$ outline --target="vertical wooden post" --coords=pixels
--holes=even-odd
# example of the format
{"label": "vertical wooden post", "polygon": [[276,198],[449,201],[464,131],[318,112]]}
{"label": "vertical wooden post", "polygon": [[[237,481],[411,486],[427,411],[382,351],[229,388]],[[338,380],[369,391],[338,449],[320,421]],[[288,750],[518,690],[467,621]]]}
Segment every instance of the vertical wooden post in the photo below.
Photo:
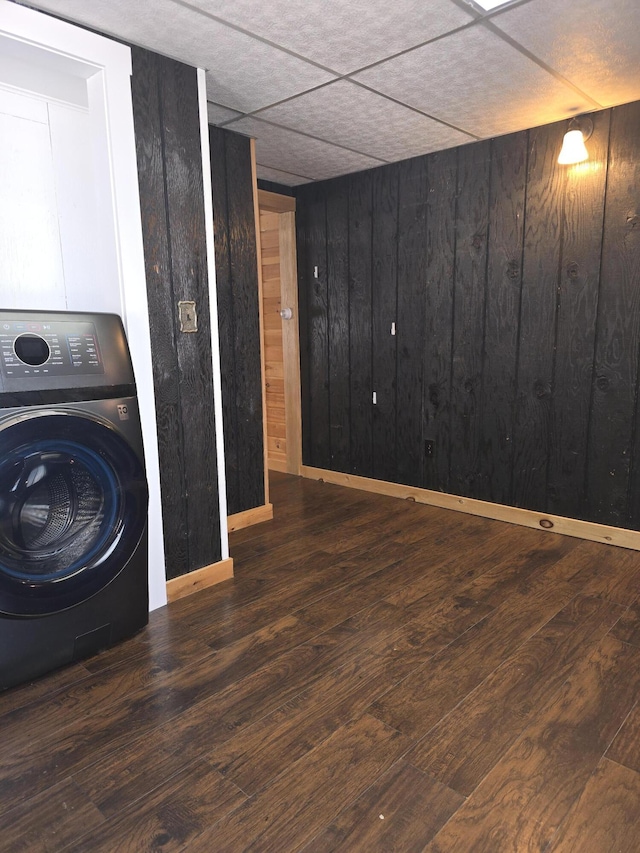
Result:
{"label": "vertical wooden post", "polygon": [[263,453],[264,475],[264,501],[266,506],[270,503],[269,496],[268,461],[266,410],[265,365],[264,321],[263,316],[263,296],[260,231],[260,223],[257,182],[255,148],[255,140],[251,138],[251,166],[255,224],[257,255],[258,291],[259,313],[260,345],[261,380],[263,419]]}

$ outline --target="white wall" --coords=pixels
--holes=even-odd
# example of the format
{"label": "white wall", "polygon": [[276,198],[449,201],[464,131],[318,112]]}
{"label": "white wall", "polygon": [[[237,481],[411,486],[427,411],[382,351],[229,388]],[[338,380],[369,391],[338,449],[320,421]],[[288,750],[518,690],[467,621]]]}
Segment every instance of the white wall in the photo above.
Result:
{"label": "white wall", "polygon": [[0,290],[3,308],[25,307],[66,308],[63,265],[48,110],[46,101],[0,89],[0,224]]}
{"label": "white wall", "polygon": [[87,108],[48,100],[28,92],[4,87],[0,84],[0,276],[3,307],[57,310],[88,310],[124,313],[114,259],[109,263],[101,226],[106,214],[99,208],[94,170],[90,116]]}

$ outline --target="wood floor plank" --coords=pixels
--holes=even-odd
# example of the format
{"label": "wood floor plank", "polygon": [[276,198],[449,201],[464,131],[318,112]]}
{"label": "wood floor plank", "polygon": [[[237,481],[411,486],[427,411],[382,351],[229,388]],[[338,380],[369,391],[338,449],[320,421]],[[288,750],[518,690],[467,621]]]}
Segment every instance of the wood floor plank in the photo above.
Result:
{"label": "wood floor plank", "polygon": [[[29,740],[29,729],[25,730],[19,749],[15,744],[7,761],[0,769],[0,810],[20,801],[25,794],[42,790],[49,779],[76,772],[114,753],[133,737],[141,738],[164,726],[174,731],[174,719],[211,695],[220,697],[215,707],[221,715],[213,734],[221,738],[230,736],[226,728],[228,716],[233,716],[232,728],[238,725],[240,716],[260,713],[267,700],[259,690],[264,681],[271,685],[271,708],[280,704],[276,684],[294,693],[300,689],[297,682],[282,682],[282,675],[291,660],[297,663],[299,680],[318,678],[311,663],[319,658],[326,669],[335,668],[343,650],[339,644],[345,633],[328,636],[317,644],[299,646],[301,636],[294,631],[299,626],[306,636],[315,633],[315,629],[292,617],[260,631],[252,653],[245,640],[208,659],[198,661],[192,666],[181,668],[179,678],[159,680],[151,687],[140,688],[121,701],[105,707],[87,718],[69,723],[61,732],[48,727],[37,742]],[[259,669],[265,670],[255,683],[249,679],[244,690],[240,687],[244,682],[241,676]],[[270,668],[267,657],[276,657],[277,665]],[[272,655],[264,656],[269,645]]]}
{"label": "wood floor plank", "polygon": [[406,737],[370,716],[364,716],[342,728],[275,780],[264,793],[253,797],[197,839],[189,850],[222,853],[281,853],[299,848],[335,817],[344,803],[353,801],[400,757],[410,743]]}
{"label": "wood floor plank", "polygon": [[[281,585],[280,579],[272,575],[265,577],[249,577],[236,573],[233,578],[211,587],[203,589],[195,596],[188,596],[171,603],[170,608],[162,608],[150,614],[150,623],[145,632],[150,634],[154,644],[171,643],[191,627],[191,622],[208,624],[224,622],[226,614],[245,607],[259,600],[273,588]],[[93,663],[100,664],[102,655],[90,660],[92,670],[96,669]],[[203,611],[209,616],[209,623],[204,620]]]}
{"label": "wood floor plank", "polygon": [[68,725],[73,725],[75,710],[82,706],[84,717],[99,712],[121,701],[127,701],[141,690],[146,691],[150,672],[157,678],[165,677],[183,665],[214,656],[213,652],[196,637],[182,642],[171,654],[163,650],[158,654],[148,647],[145,655],[138,650],[128,659],[125,646],[120,653],[122,657],[110,670],[108,681],[101,672],[93,673],[57,693],[55,702],[45,695],[27,706],[6,714],[2,720],[2,734],[5,745],[18,752],[22,747],[32,748],[37,741],[43,738],[43,745]]}
{"label": "wood floor plank", "polygon": [[230,782],[224,779],[204,761],[198,761],[156,789],[142,802],[130,803],[123,797],[117,817],[97,830],[85,832],[75,840],[74,849],[90,851],[94,853],[137,853],[154,850],[179,851],[191,845],[207,828],[246,801],[246,795]]}
{"label": "wood floor plank", "polygon": [[593,562],[582,571],[576,575],[575,579],[580,585],[581,591],[586,595],[599,595],[626,607],[632,605],[640,596],[640,555],[635,551],[623,549],[613,549],[600,546],[595,543],[586,543],[583,547],[588,548],[599,564],[595,570]]}
{"label": "wood floor plank", "polygon": [[616,638],[636,646],[640,647],[640,599],[636,599],[623,615],[613,630],[612,633]]}
{"label": "wood floor plank", "polygon": [[640,650],[606,636],[586,662],[571,675],[558,695],[528,728],[426,848],[427,853],[450,853],[454,850],[472,850],[476,853],[495,853],[499,851],[540,851],[546,848],[577,798],[582,792],[605,750],[636,700],[640,682]]}
{"label": "wood floor plank", "polygon": [[[116,756],[109,754],[87,767],[82,767],[74,773],[74,778],[99,806],[103,813],[112,815],[120,808],[122,792],[128,790],[147,794],[163,779],[179,771],[196,757],[206,751],[204,745],[213,734],[211,727],[207,727],[207,734],[190,744],[188,738],[180,739],[180,724],[170,722],[153,736],[151,752],[144,738],[127,749],[121,749]],[[240,679],[242,673],[255,669],[257,659],[264,665],[269,659],[282,653],[286,647],[295,647],[317,631],[292,616],[279,620],[267,629],[262,629],[225,649],[216,658],[219,680],[217,685],[220,689]],[[213,674],[214,661],[210,666]],[[271,653],[266,649],[271,644]]]}
{"label": "wood floor plank", "polygon": [[106,822],[105,818],[94,804],[71,779],[66,779],[45,792],[27,800],[0,818],[0,848],[7,853],[56,853],[63,850],[80,836],[89,830],[102,828]]}
{"label": "wood floor plank", "polygon": [[321,628],[327,629],[342,622],[358,611],[386,597],[396,589],[420,578],[424,573],[422,562],[409,559],[403,559],[375,573],[368,575],[356,582],[348,585],[297,611],[296,615],[304,620]]}
{"label": "wood floor plank", "polygon": [[[388,662],[387,675],[396,682],[400,682],[410,674],[420,672],[426,663],[482,622],[494,609],[470,598],[455,595],[446,599],[440,604],[425,610],[421,615],[406,621],[399,627],[386,632],[376,631],[369,644],[370,648],[380,654]],[[356,626],[357,622],[350,620],[347,624]]]}
{"label": "wood floor plank", "polygon": [[464,796],[469,796],[534,717],[560,688],[573,666],[589,654],[620,616],[621,607],[605,600],[578,596],[526,642],[448,715],[407,755],[407,760]]}
{"label": "wood floor plank", "polygon": [[252,795],[263,788],[276,776],[325,740],[341,726],[362,715],[389,682],[385,679],[386,665],[384,660],[374,654],[365,654],[326,675],[313,685],[278,708],[240,731],[233,737],[213,750],[209,760],[224,776],[234,781],[242,790]]}
{"label": "wood floor plank", "polygon": [[566,537],[548,537],[537,541],[530,547],[515,550],[511,542],[511,552],[500,556],[487,570],[474,577],[465,588],[466,594],[494,605],[502,602],[511,593],[522,594],[538,582],[538,578],[544,573],[549,577],[566,580],[575,572],[580,560],[579,543]]}
{"label": "wood floor plank", "polygon": [[431,547],[432,543],[439,543],[445,539],[450,541],[456,537],[464,536],[471,542],[483,542],[501,535],[503,529],[508,526],[501,522],[482,523],[487,521],[476,516],[458,513],[450,516],[445,516],[434,507],[429,507],[431,511],[428,515],[422,512],[417,513],[415,519],[410,523],[403,524],[401,530],[393,536],[394,541],[403,544],[421,544],[426,547]]}
{"label": "wood floor plank", "polygon": [[218,656],[183,669],[172,683],[158,684],[156,690],[149,689],[132,694],[128,702],[116,704],[59,732],[52,731],[36,744],[24,743],[19,750],[13,750],[0,770],[0,810],[10,808],[25,796],[43,789],[62,774],[74,773],[114,754],[129,741],[153,736],[154,740],[168,740],[179,748],[188,749],[192,741],[206,752],[231,737],[239,728],[260,718],[301,692],[323,676],[345,664],[362,653],[360,640],[355,630],[338,626],[314,639],[283,652],[259,668],[244,677],[233,678],[238,661],[233,651],[231,661],[223,655],[218,672],[214,662]]}
{"label": "wood floor plank", "polygon": [[274,575],[277,570],[277,577],[262,583],[256,595],[239,603],[232,602],[224,612],[218,613],[214,610],[209,617],[206,611],[201,606],[197,612],[186,616],[183,621],[187,630],[205,636],[208,643],[215,647],[236,641],[246,633],[268,624],[273,619],[290,613],[307,602],[313,602],[331,593],[336,586],[348,583],[350,576],[349,569],[342,560],[338,560],[332,555],[316,552],[302,558],[292,567],[285,565],[271,571]]}
{"label": "wood floor plank", "polygon": [[[215,766],[243,789],[251,793],[263,786],[282,768],[297,759],[343,723],[364,712],[371,702],[391,685],[467,629],[484,615],[484,609],[474,612],[474,602],[450,602],[424,617],[424,625],[419,619],[399,631],[388,633],[397,620],[397,613],[385,624],[384,617],[390,615],[387,608],[376,605],[368,610],[377,612],[377,619],[362,611],[344,625],[355,632],[355,646],[375,649],[324,677],[303,693],[269,715],[241,731],[230,740],[215,749],[212,758]],[[363,637],[363,632],[369,632],[369,638]]]}
{"label": "wood floor plank", "polygon": [[[251,738],[253,716],[259,718],[281,697],[276,688],[283,675],[283,669],[268,669],[240,683],[220,697],[184,712],[176,723],[170,722],[153,733],[153,755],[145,755],[146,738],[124,755],[124,760],[108,756],[76,776],[91,792],[103,811],[112,809],[106,801],[115,790],[117,803],[118,792],[123,786],[150,789],[158,772],[174,772],[194,757],[233,737],[227,754],[242,752],[245,740],[244,725],[249,725],[247,740],[251,754],[261,745],[260,765],[254,781],[260,785],[269,766],[266,753],[270,716],[256,724],[260,733],[256,741]],[[311,687],[300,694],[305,714],[293,720],[294,738],[300,735],[305,751],[313,740],[313,729],[307,699],[316,704],[322,714],[331,716],[333,706],[343,695],[354,693],[337,713],[339,722],[364,710],[371,700],[391,683],[386,659],[362,652],[358,635],[351,627],[342,635],[350,641],[345,665],[334,670],[331,664],[341,657],[331,659],[321,671],[331,670],[316,681],[308,648],[292,654],[291,659],[300,658],[300,677],[312,683]],[[288,742],[284,754],[278,753],[275,764],[292,760],[294,746]],[[285,704],[285,718],[298,705],[298,699],[292,699]],[[239,783],[248,790],[253,790],[250,779],[240,778]],[[283,737],[281,731],[275,739],[282,745]],[[330,641],[325,650],[330,651],[334,644]],[[231,712],[222,717],[225,707]]]}
{"label": "wood floor plank", "polygon": [[195,741],[186,747],[182,742],[159,736],[138,738],[99,760],[75,771],[72,777],[78,786],[96,805],[107,819],[115,818],[121,813],[123,806],[145,798],[202,757],[202,751]]}
{"label": "wood floor plank", "polygon": [[640,772],[640,700],[632,710],[606,752],[606,756],[612,760],[624,765],[630,769]]}
{"label": "wood floor plank", "polygon": [[545,583],[544,577],[535,591],[514,595],[485,619],[476,624],[424,666],[412,673],[373,704],[371,713],[414,738],[422,737],[446,714],[560,610],[573,596],[573,590],[565,582]]}
{"label": "wood floor plank", "polygon": [[388,853],[394,851],[405,853],[420,853],[438,830],[463,802],[464,798],[401,760],[387,771],[350,806],[343,810],[331,824],[303,849],[303,853],[345,853],[349,851],[366,851],[370,853]]}
{"label": "wood floor plank", "polygon": [[59,732],[53,730],[48,738],[42,738],[34,744],[24,744],[20,750],[3,753],[0,784],[0,814],[36,793],[42,792],[79,768],[87,766],[103,757],[113,754],[133,737],[145,737],[167,720],[175,717],[183,707],[179,690],[168,686],[164,691],[133,697],[129,704],[107,709],[86,719],[80,713]]}
{"label": "wood floor plank", "polygon": [[[366,579],[402,561],[408,561],[413,553],[405,549],[390,549],[386,542],[376,542],[369,547],[350,550],[339,556],[316,552],[309,558],[304,556],[292,565],[279,566],[275,569],[281,578],[279,582],[264,589],[259,597],[239,607],[228,608],[223,622],[210,617],[202,609],[196,617],[189,617],[185,620],[191,629],[216,647],[239,638],[245,634],[248,626],[252,630],[271,621],[278,616],[318,604],[318,609],[324,611],[326,604],[321,602],[331,596],[341,598],[353,584],[361,582],[366,586]],[[341,620],[323,620],[318,624],[326,628]],[[416,567],[410,571],[419,573]]]}
{"label": "wood floor plank", "polygon": [[640,845],[640,811],[637,806],[640,801],[640,774],[613,762],[603,758],[587,783],[581,795],[548,849],[549,853],[574,853],[579,850],[588,853],[637,853]]}
{"label": "wood floor plank", "polygon": [[34,681],[21,685],[16,689],[0,693],[0,727],[3,719],[12,713],[44,698],[49,701],[58,693],[77,684],[89,675],[89,671],[84,664],[77,663],[54,671]]}
{"label": "wood floor plank", "polygon": [[460,552],[456,550],[452,554],[450,543],[445,561],[432,563],[429,555],[424,558],[424,573],[418,580],[396,590],[386,598],[389,602],[407,608],[407,612],[415,612],[443,593],[454,591],[458,594],[492,603],[502,602],[512,591],[522,591],[523,584],[550,568],[557,561],[566,558],[574,559],[576,545],[565,538],[559,546],[549,537],[540,537],[535,530],[533,542],[527,538],[514,542],[512,531],[503,531],[503,535],[495,536],[471,549]]}
{"label": "wood floor plank", "polygon": [[[311,557],[316,553],[327,553],[323,546],[332,544],[324,541],[321,533],[317,535],[311,535],[310,530],[304,530],[304,521],[300,521],[300,530],[294,538],[282,540],[279,536],[274,542],[271,534],[263,545],[258,546],[257,542],[253,542],[253,549],[244,562],[238,558],[238,564],[245,567],[246,576],[268,576],[274,567],[282,568],[297,565],[301,558],[301,544],[305,545],[302,554]],[[234,553],[234,567],[237,558]],[[257,556],[260,560],[256,561]]]}
{"label": "wood floor plank", "polygon": [[52,717],[66,714],[81,703],[86,716],[99,709],[102,713],[107,708],[123,702],[127,704],[136,696],[142,698],[147,690],[146,681],[150,668],[156,677],[168,675],[181,668],[199,663],[202,671],[206,672],[209,685],[215,678],[215,688],[220,689],[263,665],[269,660],[309,639],[319,631],[291,615],[245,636],[216,655],[196,637],[182,640],[178,653],[169,655],[164,653],[158,658],[137,658],[111,672],[108,683],[100,673],[80,682],[78,686],[65,692],[55,703],[43,708],[41,703],[32,705],[27,709],[4,720],[3,737],[17,751],[23,746],[31,748],[36,740],[44,738],[43,748],[47,741],[58,736],[51,724]]}

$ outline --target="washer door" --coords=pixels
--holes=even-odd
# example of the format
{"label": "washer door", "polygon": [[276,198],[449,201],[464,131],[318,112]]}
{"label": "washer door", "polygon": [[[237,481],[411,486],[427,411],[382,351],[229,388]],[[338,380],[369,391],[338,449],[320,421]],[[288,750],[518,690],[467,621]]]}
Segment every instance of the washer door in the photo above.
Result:
{"label": "washer door", "polygon": [[12,418],[0,425],[0,613],[25,616],[57,612],[84,601],[104,587],[122,571],[139,543],[146,523],[148,498],[147,486],[142,462],[127,443],[109,423],[80,413],[52,410]]}

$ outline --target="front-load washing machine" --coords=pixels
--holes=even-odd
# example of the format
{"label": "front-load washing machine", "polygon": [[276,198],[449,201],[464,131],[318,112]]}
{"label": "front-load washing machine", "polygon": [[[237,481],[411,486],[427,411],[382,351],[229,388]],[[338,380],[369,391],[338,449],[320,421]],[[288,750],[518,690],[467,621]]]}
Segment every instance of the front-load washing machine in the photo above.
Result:
{"label": "front-load washing machine", "polygon": [[103,649],[138,631],[148,622],[147,489],[139,414],[132,366],[122,323],[117,315],[56,312],[0,311],[0,689],[5,689]]}

